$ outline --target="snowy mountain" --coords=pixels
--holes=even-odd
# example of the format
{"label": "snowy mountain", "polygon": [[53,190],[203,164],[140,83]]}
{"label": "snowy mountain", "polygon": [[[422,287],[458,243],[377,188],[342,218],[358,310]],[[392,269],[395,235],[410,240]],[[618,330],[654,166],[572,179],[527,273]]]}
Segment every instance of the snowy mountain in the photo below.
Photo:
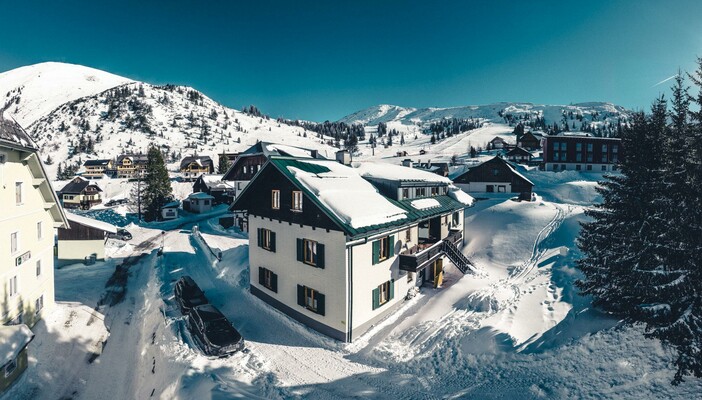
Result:
{"label": "snowy mountain", "polygon": [[[527,103],[503,102],[485,105],[444,108],[419,108],[403,107],[392,105],[379,105],[355,112],[338,121],[350,124],[361,124],[371,126],[385,123],[389,125],[422,126],[439,120],[452,118],[463,119],[479,119],[497,123],[513,123],[520,120],[534,120],[538,117],[545,119],[545,124],[563,123],[565,117],[571,130],[580,130],[584,122],[595,127],[605,124],[616,124],[619,120],[626,123],[631,112],[620,106],[604,102],[593,102],[568,105],[543,105]],[[574,122],[576,129],[571,129]]]}
{"label": "snowy mountain", "polygon": [[18,68],[0,74],[0,109],[6,110],[6,114],[17,120],[22,126],[27,127],[62,104],[86,96],[94,95],[112,87],[132,82],[131,80],[96,69],[78,65],[53,62],[47,62]]}
{"label": "snowy mountain", "polygon": [[258,140],[276,142],[317,149],[324,155],[333,157],[334,148],[328,146],[311,133],[306,135],[304,128],[279,123],[264,116],[252,115],[222,106],[193,88],[173,85],[158,86],[134,81],[87,67],[57,63],[45,63],[9,71],[0,75],[0,91],[6,91],[7,115],[13,116],[23,125],[39,145],[42,159],[48,160],[47,171],[52,178],[59,167],[76,167],[87,159],[102,158],[113,158],[120,154],[145,152],[150,144],[159,145],[170,158],[166,161],[175,165],[182,157],[195,153],[216,157],[218,153],[243,151]]}

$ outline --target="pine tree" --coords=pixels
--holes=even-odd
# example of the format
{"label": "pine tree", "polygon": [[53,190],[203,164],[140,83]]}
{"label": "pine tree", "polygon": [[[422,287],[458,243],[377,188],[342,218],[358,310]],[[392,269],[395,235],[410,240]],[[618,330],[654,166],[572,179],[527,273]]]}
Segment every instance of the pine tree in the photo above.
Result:
{"label": "pine tree", "polygon": [[142,201],[145,221],[149,222],[161,219],[161,207],[165,205],[172,197],[172,189],[165,163],[161,152],[156,146],[151,146],[148,151],[147,160],[146,175],[144,179],[144,191]]}
{"label": "pine tree", "polygon": [[219,155],[218,166],[218,174],[224,174],[228,171],[231,164],[230,160],[229,159],[225,153],[223,153]]}

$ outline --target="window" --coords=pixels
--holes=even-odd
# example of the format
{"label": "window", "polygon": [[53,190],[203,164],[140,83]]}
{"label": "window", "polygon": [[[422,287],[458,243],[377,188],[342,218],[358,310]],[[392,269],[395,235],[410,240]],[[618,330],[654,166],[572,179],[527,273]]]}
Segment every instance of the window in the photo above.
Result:
{"label": "window", "polygon": [[15,184],[16,194],[16,205],[21,205],[23,202],[23,193],[22,182],[16,182]]}
{"label": "window", "polygon": [[554,142],[553,145],[553,150],[556,151],[559,149],[559,142]]}
{"label": "window", "polygon": [[566,166],[565,164],[561,164],[561,171],[562,171],[566,170]]}
{"label": "window", "polygon": [[557,171],[558,170],[558,166],[557,164],[553,164],[552,169],[553,171]]}
{"label": "window", "polygon": [[18,249],[18,232],[14,232],[12,233],[11,234],[11,254],[13,254],[17,253]]}
{"label": "window", "polygon": [[415,196],[418,197],[422,197],[426,196],[426,188],[416,188],[415,191]]}
{"label": "window", "polygon": [[593,162],[593,155],[592,153],[588,153],[587,156],[587,162]]}
{"label": "window", "polygon": [[411,242],[411,229],[407,229],[405,232],[405,242]]}
{"label": "window", "polygon": [[618,153],[618,146],[619,145],[615,144],[613,145],[612,146],[612,152],[614,153]]}
{"label": "window", "polygon": [[298,305],[299,305],[311,311],[323,316],[325,315],[325,296],[317,290],[301,285],[297,286],[298,301]]}
{"label": "window", "polygon": [[303,199],[302,192],[300,191],[293,191],[292,194],[292,210],[295,211],[302,211],[302,203]]}
{"label": "window", "polygon": [[587,146],[587,150],[588,152],[592,152],[593,150],[593,145],[592,143],[588,143]]}
{"label": "window", "polygon": [[243,173],[246,174],[247,174],[248,168],[247,166],[243,166]]}
{"label": "window", "polygon": [[506,190],[506,186],[504,185],[499,185],[498,188],[498,192],[500,193],[504,193]]}
{"label": "window", "polygon": [[498,176],[499,174],[499,169],[495,168],[493,169],[492,170],[492,175],[494,176]]}
{"label": "window", "polygon": [[578,152],[582,151],[582,143],[578,143],[580,142],[576,143],[576,151]]}
{"label": "window", "polygon": [[587,171],[591,171],[592,169],[592,165],[587,165],[586,168]]}
{"label": "window", "polygon": [[582,153],[576,153],[576,162],[581,162],[582,160]]}
{"label": "window", "polygon": [[37,260],[39,261],[36,261],[36,276],[38,277],[40,276],[42,271],[41,268],[41,260]]}
{"label": "window", "polygon": [[602,144],[602,152],[605,153],[607,152],[607,148],[608,148],[607,144]]}
{"label": "window", "polygon": [[602,162],[607,162],[608,159],[607,154],[602,154]]}
{"label": "window", "polygon": [[43,308],[43,295],[40,296],[40,297],[36,299],[35,304],[35,315],[38,315]]}
{"label": "window", "polygon": [[390,235],[392,236],[387,236],[373,242],[372,245],[372,263],[376,264],[394,256],[394,243],[395,245],[394,235]]}
{"label": "window", "polygon": [[582,166],[579,164],[576,165],[576,170],[579,171],[580,171]]}
{"label": "window", "polygon": [[606,165],[602,165],[601,168],[602,171],[607,171],[607,167]]}
{"label": "window", "polygon": [[460,225],[460,213],[458,212],[454,212],[452,216],[452,224],[453,226],[457,226]]}
{"label": "window", "polygon": [[402,191],[402,198],[405,199],[409,198],[409,189],[407,188],[403,188]]}
{"label": "window", "polygon": [[431,196],[435,196],[439,195],[439,188],[437,187],[431,187]]}
{"label": "window", "polygon": [[204,205],[210,205],[210,200],[204,200]]}
{"label": "window", "polygon": [[271,271],[263,267],[259,267],[259,284],[263,286],[272,291],[277,293],[277,275]]}
{"label": "window", "polygon": [[7,378],[14,373],[17,368],[17,359],[15,358],[10,361],[4,366],[4,377]]}
{"label": "window", "polygon": [[618,156],[615,152],[615,154],[613,154],[612,158],[612,162],[615,163],[619,162],[618,161]]}
{"label": "window", "polygon": [[565,142],[561,142],[560,146],[560,150],[562,151],[566,151],[567,149],[567,143]]}
{"label": "window", "polygon": [[18,285],[17,276],[16,276],[9,278],[9,285],[8,283],[9,291],[9,296],[12,297],[18,294]]}
{"label": "window", "polygon": [[271,195],[271,205],[272,209],[279,209],[280,207],[280,191],[278,190],[272,190]]}
{"label": "window", "polygon": [[258,247],[274,252],[276,251],[276,235],[273,231],[266,229],[262,228],[258,228],[257,232],[258,234]]}
{"label": "window", "polygon": [[374,310],[387,303],[394,298],[394,280],[390,280],[381,284],[377,288],[372,290],[372,305]]}
{"label": "window", "polygon": [[309,265],[319,268],[324,268],[324,245],[315,241],[307,239],[297,239],[297,260]]}
{"label": "window", "polygon": [[560,153],[558,152],[554,152],[553,159],[553,161],[559,161],[560,155]]}

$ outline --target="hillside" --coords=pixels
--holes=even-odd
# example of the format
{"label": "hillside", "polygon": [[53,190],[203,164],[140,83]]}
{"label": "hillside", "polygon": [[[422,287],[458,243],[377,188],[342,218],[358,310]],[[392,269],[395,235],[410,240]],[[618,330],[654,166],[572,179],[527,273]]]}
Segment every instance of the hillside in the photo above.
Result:
{"label": "hillside", "polygon": [[11,104],[5,113],[16,118],[23,125],[39,145],[41,157],[46,163],[49,176],[54,177],[60,165],[62,169],[78,166],[87,159],[115,157],[120,154],[145,152],[150,144],[159,145],[168,156],[168,161],[173,168],[183,156],[195,153],[209,155],[214,158],[218,153],[243,151],[258,140],[277,142],[317,149],[332,158],[334,149],[312,134],[306,135],[304,128],[291,126],[260,116],[252,115],[222,106],[193,88],[169,85],[159,86],[134,81],[91,68],[61,63],[45,63],[9,71],[0,75],[0,89],[12,88],[6,97]]}
{"label": "hillside", "polygon": [[82,97],[96,94],[113,87],[131,82],[128,78],[121,77],[107,72],[83,66],[56,62],[48,62],[18,68],[10,71],[0,73],[0,109],[6,109],[6,115],[12,116],[23,126],[27,127],[59,106],[65,103]]}

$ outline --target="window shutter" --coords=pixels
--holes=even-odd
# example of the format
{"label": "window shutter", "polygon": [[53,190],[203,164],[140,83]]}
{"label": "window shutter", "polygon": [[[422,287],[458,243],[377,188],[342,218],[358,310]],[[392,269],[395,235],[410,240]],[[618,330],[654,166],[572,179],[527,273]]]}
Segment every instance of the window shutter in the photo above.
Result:
{"label": "window shutter", "polygon": [[297,287],[297,299],[298,305],[303,306],[304,308],[305,304],[304,291],[304,286],[298,284]]}
{"label": "window shutter", "polygon": [[277,293],[277,274],[271,273],[271,281],[272,291],[276,293]]}
{"label": "window shutter", "polygon": [[263,241],[262,228],[257,228],[257,241],[258,247],[263,247]]}
{"label": "window shutter", "polygon": [[263,267],[259,267],[259,279],[258,283],[263,286],[265,281],[265,271]]}
{"label": "window shutter", "polygon": [[275,232],[270,231],[270,250],[273,252],[277,251],[276,250],[276,236]]}
{"label": "window shutter", "polygon": [[303,239],[299,239],[298,237],[297,242],[297,261],[303,261]]}
{"label": "window shutter", "polygon": [[317,262],[316,266],[319,268],[325,268],[325,248],[323,244],[317,243]]}
{"label": "window shutter", "polygon": [[325,297],[324,295],[317,292],[316,291],[315,295],[317,302],[317,313],[320,315],[324,316],[325,314]]}
{"label": "window shutter", "polygon": [[390,258],[394,256],[395,242],[395,237],[394,235],[390,235],[388,241],[389,249],[389,253],[388,257]]}
{"label": "window shutter", "polygon": [[372,243],[372,264],[374,265],[378,263],[379,261],[380,245],[380,241],[377,240]]}
{"label": "window shutter", "polygon": [[395,280],[393,279],[391,279],[389,287],[389,300],[395,299],[394,298],[394,290]]}
{"label": "window shutter", "polygon": [[374,288],[372,292],[372,309],[374,310],[378,308],[379,306],[379,290],[378,288]]}

